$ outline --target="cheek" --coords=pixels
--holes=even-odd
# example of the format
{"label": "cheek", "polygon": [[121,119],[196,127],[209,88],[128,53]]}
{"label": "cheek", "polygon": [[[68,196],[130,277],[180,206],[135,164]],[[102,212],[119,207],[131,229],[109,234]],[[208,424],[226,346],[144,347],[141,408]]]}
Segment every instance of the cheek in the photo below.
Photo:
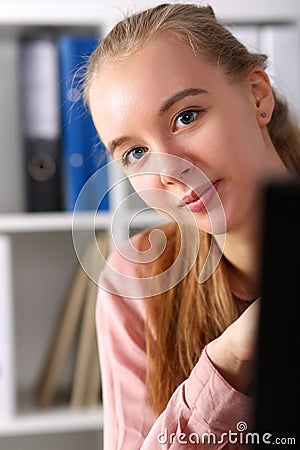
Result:
{"label": "cheek", "polygon": [[[135,191],[139,196],[142,200],[146,206],[158,211],[162,214],[172,218],[176,217],[178,221],[179,220],[177,203],[180,201],[178,197],[163,186],[159,175],[151,175],[143,174],[141,175],[137,174],[136,176],[130,177],[131,184]],[[145,205],[140,205],[143,210]]]}
{"label": "cheek", "polygon": [[157,189],[160,189],[161,187],[159,176],[156,175],[142,174],[137,173],[137,174],[129,176],[129,180],[134,190],[135,191],[142,197],[144,197],[148,195],[153,191],[156,195],[157,193]]}
{"label": "cheek", "polygon": [[223,154],[222,158],[227,167],[236,169],[239,176],[242,174],[237,171],[245,171],[249,172],[260,170],[262,166],[264,158],[264,144],[260,129],[257,124],[257,123],[250,119],[243,121],[239,120],[228,123],[220,123],[218,127],[219,133],[215,135],[215,148],[218,148],[217,153],[220,158]]}

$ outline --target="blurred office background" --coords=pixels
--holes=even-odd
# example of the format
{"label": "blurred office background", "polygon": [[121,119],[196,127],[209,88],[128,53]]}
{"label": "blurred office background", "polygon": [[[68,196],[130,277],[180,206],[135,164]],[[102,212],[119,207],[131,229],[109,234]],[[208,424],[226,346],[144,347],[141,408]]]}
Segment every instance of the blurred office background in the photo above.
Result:
{"label": "blurred office background", "polygon": [[[124,14],[162,3],[158,1],[100,0],[0,0],[0,190],[0,450],[80,450],[84,447],[93,450],[102,449],[102,433],[101,384],[96,376],[94,397],[82,393],[80,400],[74,401],[74,372],[80,359],[78,349],[86,337],[82,318],[86,312],[83,305],[85,297],[76,300],[73,291],[78,282],[79,254],[83,255],[91,232],[91,219],[89,214],[83,214],[77,225],[78,239],[74,250],[72,210],[63,203],[49,205],[43,212],[36,204],[46,205],[52,190],[46,191],[44,199],[32,202],[33,194],[40,195],[46,182],[57,171],[56,162],[48,148],[61,152],[62,128],[62,103],[60,86],[52,98],[48,96],[54,83],[61,84],[56,67],[51,66],[58,38],[66,34],[71,37],[94,36],[103,37]],[[300,0],[253,0],[245,2],[238,0],[212,0],[208,3],[214,8],[215,12],[249,48],[267,53],[270,57],[269,74],[278,91],[286,95],[291,103],[296,119],[300,122]],[[46,42],[44,55],[50,66],[40,68],[44,84],[29,98],[45,99],[46,107],[40,112],[31,108],[29,124],[24,114],[24,103],[28,97],[22,77],[22,54],[24,43],[37,38]],[[95,227],[101,235],[102,242],[110,240],[110,228],[114,210],[131,191],[125,180],[111,196],[109,204],[99,211]],[[136,224],[134,231],[144,228],[157,219],[150,214]],[[29,86],[35,88],[38,84],[31,66],[27,73]],[[119,240],[125,238],[128,232],[126,221],[118,226]],[[69,339],[57,342],[57,337],[65,325]],[[73,314],[73,325],[68,325],[62,320]],[[34,177],[31,186],[34,192],[28,191],[28,176]],[[64,355],[56,360],[53,354],[63,349]],[[41,400],[41,390],[48,393],[47,399]],[[30,106],[40,107],[43,101],[34,104],[29,100]],[[91,370],[85,382],[91,385]],[[50,146],[39,146],[41,138]],[[116,175],[108,173],[108,183]],[[65,180],[64,173],[60,173],[60,183]],[[38,136],[42,129],[45,136]],[[51,380],[49,366],[53,371]]]}

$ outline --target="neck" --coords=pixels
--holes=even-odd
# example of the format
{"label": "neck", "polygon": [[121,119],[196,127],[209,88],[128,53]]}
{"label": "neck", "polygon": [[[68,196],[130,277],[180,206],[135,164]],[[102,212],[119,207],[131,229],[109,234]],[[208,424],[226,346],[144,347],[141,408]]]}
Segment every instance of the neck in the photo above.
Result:
{"label": "neck", "polygon": [[[223,254],[228,262],[228,268],[230,285],[233,292],[242,298],[254,299],[260,296],[260,272],[260,247],[261,235],[260,235],[262,220],[261,214],[263,210],[263,205],[257,200],[257,207],[252,209],[251,212],[236,229],[230,230],[226,235],[226,239]],[[280,178],[285,178],[289,176],[289,172],[279,157],[272,143],[265,126],[263,131],[268,155],[268,165],[264,167],[264,175],[265,179]],[[258,187],[257,194],[257,199],[261,199],[261,188]],[[219,236],[215,236],[217,243]]]}
{"label": "neck", "polygon": [[[253,299],[259,296],[259,275],[258,271],[259,265],[259,259],[258,255],[259,247],[259,236],[257,231],[257,227],[253,227],[253,223],[248,222],[246,226],[238,230],[232,231],[227,233],[223,255],[228,263],[228,269],[230,285],[233,293],[242,298],[249,299]],[[216,236],[216,240],[218,243],[218,236]]]}

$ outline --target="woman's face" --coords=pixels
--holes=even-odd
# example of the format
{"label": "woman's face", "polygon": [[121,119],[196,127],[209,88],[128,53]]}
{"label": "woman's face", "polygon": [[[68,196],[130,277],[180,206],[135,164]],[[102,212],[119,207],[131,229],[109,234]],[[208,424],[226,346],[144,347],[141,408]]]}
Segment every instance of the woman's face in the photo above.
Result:
{"label": "woman's face", "polygon": [[[188,45],[173,38],[165,36],[151,42],[128,57],[107,62],[102,65],[91,87],[90,96],[91,114],[100,137],[114,158],[120,160],[136,191],[145,190],[154,193],[153,197],[145,195],[146,201],[157,209],[157,198],[167,199],[174,208],[193,215],[199,228],[211,232],[210,218],[207,211],[219,207],[220,203],[215,200],[220,199],[226,216],[227,230],[237,229],[250,220],[257,207],[258,187],[265,176],[278,168],[280,163],[266,131],[266,125],[272,112],[272,95],[264,73],[258,68],[252,71],[246,79],[238,83],[230,83],[219,68],[194,55]],[[265,98],[269,99],[265,109],[261,109]],[[261,117],[262,111],[267,111],[268,118]]]}

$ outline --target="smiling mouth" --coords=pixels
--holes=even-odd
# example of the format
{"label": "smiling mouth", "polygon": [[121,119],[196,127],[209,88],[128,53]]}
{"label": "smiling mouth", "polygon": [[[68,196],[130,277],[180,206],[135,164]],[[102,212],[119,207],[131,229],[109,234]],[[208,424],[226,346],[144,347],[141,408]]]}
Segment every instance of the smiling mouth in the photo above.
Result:
{"label": "smiling mouth", "polygon": [[221,180],[218,179],[210,183],[203,186],[203,185],[196,189],[197,190],[192,190],[187,194],[183,197],[179,205],[180,207],[185,206],[189,208],[193,212],[199,212],[206,208],[208,204],[212,199]]}

